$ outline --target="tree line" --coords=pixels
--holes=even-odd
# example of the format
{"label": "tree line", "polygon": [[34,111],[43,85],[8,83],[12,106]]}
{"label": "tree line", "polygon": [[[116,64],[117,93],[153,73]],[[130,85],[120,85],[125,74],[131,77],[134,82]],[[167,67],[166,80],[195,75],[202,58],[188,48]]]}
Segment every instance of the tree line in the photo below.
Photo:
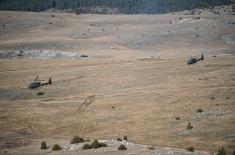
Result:
{"label": "tree line", "polygon": [[188,9],[200,8],[204,8],[221,5],[235,4],[235,0],[0,0],[0,10],[26,11],[33,11],[35,12],[49,10],[47,9],[70,10],[75,12],[88,13],[90,12],[85,10],[93,10],[90,8],[98,7],[105,8],[114,9],[118,10],[118,13],[133,14],[140,14],[145,13],[147,14],[164,13],[176,11],[180,11]]}

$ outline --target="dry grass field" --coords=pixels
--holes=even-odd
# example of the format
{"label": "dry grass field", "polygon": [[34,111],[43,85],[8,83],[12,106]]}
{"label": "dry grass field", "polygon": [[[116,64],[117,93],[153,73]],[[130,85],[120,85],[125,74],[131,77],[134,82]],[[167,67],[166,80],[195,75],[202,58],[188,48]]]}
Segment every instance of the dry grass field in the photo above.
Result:
{"label": "dry grass field", "polygon": [[[176,13],[157,15],[80,15],[61,13],[50,13],[0,12],[0,130],[0,154],[75,154],[75,152],[40,150],[40,141],[45,141],[49,144],[67,144],[74,135],[78,135],[91,139],[114,139],[127,135],[129,141],[139,144],[150,145],[160,149],[166,147],[185,149],[192,146],[197,150],[205,151],[209,153],[217,151],[223,145],[229,155],[235,150],[235,46],[235,18],[229,6],[220,8],[220,14],[214,14],[208,10],[202,10],[201,15],[186,15],[188,11]],[[31,90],[26,87],[37,75],[40,80],[47,80],[51,77],[54,84]],[[117,151],[101,152],[101,153],[85,151],[79,154],[152,154],[152,149],[140,152],[130,151],[123,152]],[[186,65],[186,60],[193,56],[200,57],[203,52],[205,60],[193,65]],[[192,129],[186,130],[188,123],[193,125]],[[203,113],[197,113],[197,109],[202,109]],[[44,95],[36,95],[40,90]],[[87,58],[78,56],[88,54]],[[27,51],[32,55],[26,55]],[[62,56],[60,52],[66,53]]]}

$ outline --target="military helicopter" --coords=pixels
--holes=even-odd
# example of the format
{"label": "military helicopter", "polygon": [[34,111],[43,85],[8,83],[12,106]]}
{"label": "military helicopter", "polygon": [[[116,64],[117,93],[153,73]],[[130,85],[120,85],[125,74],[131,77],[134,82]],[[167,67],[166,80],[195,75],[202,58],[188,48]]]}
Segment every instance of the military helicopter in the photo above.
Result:
{"label": "military helicopter", "polygon": [[187,62],[188,65],[191,65],[197,63],[197,62],[202,60],[203,62],[204,58],[203,54],[202,53],[201,58],[197,59],[199,58],[195,58],[191,57]]}
{"label": "military helicopter", "polygon": [[52,83],[52,81],[50,77],[48,81],[48,82],[43,83],[38,81],[37,81],[39,77],[38,75],[34,80],[34,82],[33,82],[28,85],[28,89],[35,89],[42,86],[50,84],[49,85],[53,84]]}

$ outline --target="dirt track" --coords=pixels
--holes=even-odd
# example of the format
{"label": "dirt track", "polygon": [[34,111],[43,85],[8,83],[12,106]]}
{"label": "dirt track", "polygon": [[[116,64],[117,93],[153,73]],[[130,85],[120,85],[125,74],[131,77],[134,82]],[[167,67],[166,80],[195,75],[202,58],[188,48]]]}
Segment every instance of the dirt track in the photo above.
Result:
{"label": "dirt track", "polygon": [[[223,145],[230,154],[235,149],[235,120],[235,71],[234,40],[235,28],[233,24],[228,24],[230,18],[234,21],[234,16],[227,13],[216,15],[204,10],[199,19],[194,16],[184,14],[184,12],[164,15],[80,15],[56,13],[54,18],[48,13],[0,12],[0,23],[5,25],[0,28],[0,51],[8,52],[12,51],[16,52],[29,50],[42,50],[72,52],[79,55],[86,54],[88,58],[69,59],[57,58],[48,60],[36,59],[27,59],[20,57],[14,59],[0,59],[0,144],[2,151],[6,150],[15,154],[39,154],[48,152],[41,152],[39,148],[43,139],[52,145],[53,143],[66,144],[75,135],[81,135],[90,139],[113,139],[127,135],[130,141],[135,143],[163,147],[170,146],[184,149],[191,146],[198,150],[213,152]],[[53,85],[34,90],[28,90],[26,85],[38,75],[44,80],[52,77]],[[199,56],[204,52],[205,60],[191,66],[186,66],[186,60],[192,56]],[[185,130],[189,121],[195,127],[191,130]],[[204,112],[200,114],[195,113],[200,107]],[[35,95],[39,91],[45,92],[43,96]],[[115,151],[108,153],[121,154],[121,152]],[[180,116],[180,120],[175,119]]]}

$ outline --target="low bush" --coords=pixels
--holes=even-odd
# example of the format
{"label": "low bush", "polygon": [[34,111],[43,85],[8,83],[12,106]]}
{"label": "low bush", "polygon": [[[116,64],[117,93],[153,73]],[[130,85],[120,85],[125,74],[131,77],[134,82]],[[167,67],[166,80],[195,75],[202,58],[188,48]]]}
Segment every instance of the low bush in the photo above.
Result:
{"label": "low bush", "polygon": [[128,141],[126,134],[123,139],[126,141]]}
{"label": "low bush", "polygon": [[41,142],[41,149],[47,149],[46,142],[42,141],[44,142]]}
{"label": "low bush", "polygon": [[44,92],[39,91],[36,95],[40,96],[44,95]]}
{"label": "low bush", "polygon": [[92,149],[96,149],[102,147],[107,147],[107,144],[100,142],[97,141],[99,140],[95,140],[90,144],[84,144],[82,148],[83,150]]}
{"label": "low bush", "polygon": [[89,56],[84,54],[79,56],[82,57],[84,58]]}
{"label": "low bush", "polygon": [[177,117],[174,119],[179,120],[180,120],[180,117]]}
{"label": "low bush", "polygon": [[126,146],[122,144],[118,147],[118,150],[127,150]]}
{"label": "low bush", "polygon": [[202,113],[204,111],[202,109],[198,109],[197,112],[198,113]]}
{"label": "low bush", "polygon": [[84,144],[82,148],[84,150],[92,149],[91,145],[89,144]]}
{"label": "low bush", "polygon": [[75,144],[85,142],[85,141],[82,137],[76,136],[71,140],[71,144]]}
{"label": "low bush", "polygon": [[147,148],[150,150],[154,150],[154,147],[150,146]]}
{"label": "low bush", "polygon": [[194,127],[190,124],[192,123],[188,123],[187,128],[189,130],[193,128]]}
{"label": "low bush", "polygon": [[53,151],[57,151],[62,149],[60,145],[56,144],[54,144],[52,148]]}
{"label": "low bush", "polygon": [[95,140],[89,145],[93,148],[106,147],[107,147],[107,144],[100,142],[97,141],[99,140]]}
{"label": "low bush", "polygon": [[194,152],[194,147],[190,146],[192,147],[188,147],[187,150],[187,151]]}

